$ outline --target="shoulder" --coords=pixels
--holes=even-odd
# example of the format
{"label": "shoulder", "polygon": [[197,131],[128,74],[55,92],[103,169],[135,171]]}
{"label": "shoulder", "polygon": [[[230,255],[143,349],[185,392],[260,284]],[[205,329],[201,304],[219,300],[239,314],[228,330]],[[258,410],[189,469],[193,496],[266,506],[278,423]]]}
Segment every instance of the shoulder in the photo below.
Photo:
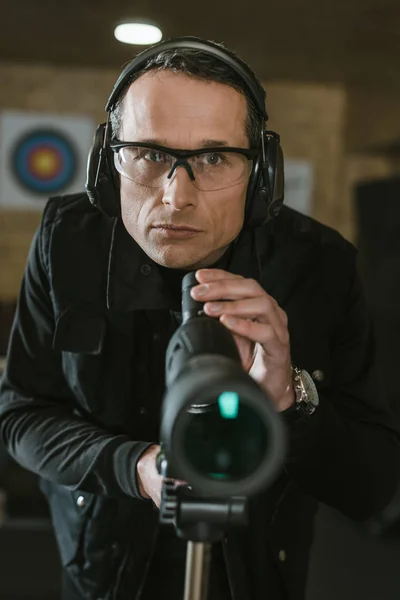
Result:
{"label": "shoulder", "polygon": [[88,217],[95,218],[102,214],[97,209],[92,206],[85,191],[75,194],[63,195],[50,198],[45,207],[43,214],[43,224],[46,226],[53,225],[54,223],[64,219],[72,221],[76,219]]}
{"label": "shoulder", "polygon": [[257,235],[258,247],[263,250],[259,255],[260,262],[267,264],[272,261],[280,267],[274,267],[293,281],[308,281],[310,286],[315,286],[326,291],[328,295],[342,296],[347,294],[357,274],[357,249],[337,231],[313,219],[287,207],[283,207],[278,217],[265,225]]}
{"label": "shoulder", "polygon": [[88,239],[93,235],[98,236],[101,231],[108,231],[114,220],[108,218],[92,205],[89,200],[86,193],[82,192],[75,194],[58,196],[50,198],[45,207],[42,218],[41,227],[42,237],[44,246],[48,245],[55,230],[64,237],[71,238],[72,235],[77,243],[79,238]]}
{"label": "shoulder", "polygon": [[115,220],[107,217],[91,204],[85,192],[76,194],[59,196],[49,199],[45,207],[40,228],[40,239],[41,251],[44,262],[49,269],[52,262],[74,264],[76,269],[83,268],[85,263],[92,261],[92,264],[108,255],[110,241]]}
{"label": "shoulder", "polygon": [[305,241],[314,246],[315,250],[326,256],[332,255],[338,257],[341,255],[351,257],[355,260],[357,254],[357,250],[353,244],[347,240],[336,230],[328,226],[323,224],[315,219],[298,212],[288,207],[284,206],[274,223],[274,234],[277,238],[286,240],[286,243],[300,244]]}

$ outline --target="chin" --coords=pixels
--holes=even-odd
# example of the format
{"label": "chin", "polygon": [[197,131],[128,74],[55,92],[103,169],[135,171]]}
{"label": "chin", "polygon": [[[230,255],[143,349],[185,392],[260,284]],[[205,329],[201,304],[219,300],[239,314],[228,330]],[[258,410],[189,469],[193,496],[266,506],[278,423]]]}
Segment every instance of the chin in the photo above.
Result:
{"label": "chin", "polygon": [[173,269],[184,269],[191,270],[200,268],[205,265],[207,261],[205,257],[201,255],[199,256],[192,256],[187,252],[182,251],[182,249],[178,252],[165,249],[162,251],[148,253],[151,259],[161,266]]}
{"label": "chin", "polygon": [[158,259],[154,261],[161,266],[173,269],[178,269],[189,270],[201,268],[202,264],[202,261],[188,261],[188,259],[183,257],[181,259],[177,258],[168,258]]}

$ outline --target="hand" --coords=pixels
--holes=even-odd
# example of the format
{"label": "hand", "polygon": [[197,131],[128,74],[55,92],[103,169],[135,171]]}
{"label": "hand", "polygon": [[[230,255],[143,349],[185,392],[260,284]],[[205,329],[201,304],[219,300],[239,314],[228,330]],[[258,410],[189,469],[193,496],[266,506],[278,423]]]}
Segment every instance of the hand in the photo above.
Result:
{"label": "hand", "polygon": [[292,379],[289,332],[287,316],[274,299],[255,281],[217,269],[201,269],[196,272],[196,277],[200,285],[193,287],[190,293],[194,299],[204,303],[204,310],[207,315],[217,317],[231,332],[236,342],[244,369],[250,374],[265,391],[273,402],[278,412],[282,411],[293,405],[295,397]]}
{"label": "hand", "polygon": [[[158,508],[160,508],[161,502],[161,498],[162,486],[164,479],[158,472],[156,464],[157,457],[160,451],[160,446],[155,444],[154,444],[145,451],[138,460],[136,468],[139,491],[143,498],[151,499]],[[176,483],[181,484],[186,484],[183,481],[175,480]]]}
{"label": "hand", "polygon": [[160,445],[152,445],[142,454],[137,463],[136,469],[139,492],[143,498],[152,499],[158,508],[161,503],[161,491],[163,478],[158,472],[156,465],[157,456],[160,451]]}

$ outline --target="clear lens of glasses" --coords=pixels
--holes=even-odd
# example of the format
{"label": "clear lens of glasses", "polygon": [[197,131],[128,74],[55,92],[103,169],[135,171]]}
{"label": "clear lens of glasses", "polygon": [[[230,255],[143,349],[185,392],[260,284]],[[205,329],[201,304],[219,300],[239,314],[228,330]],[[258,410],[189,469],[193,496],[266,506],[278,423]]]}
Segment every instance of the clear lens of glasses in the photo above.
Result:
{"label": "clear lens of glasses", "polygon": [[[247,180],[251,172],[252,162],[244,155],[234,152],[205,152],[201,154],[187,159],[183,162],[188,164],[194,176],[193,184],[200,190],[213,191],[233,186]],[[122,148],[114,154],[115,166],[122,175],[135,182],[150,187],[161,188],[169,183],[172,169],[177,159],[166,152],[144,147],[127,147]]]}

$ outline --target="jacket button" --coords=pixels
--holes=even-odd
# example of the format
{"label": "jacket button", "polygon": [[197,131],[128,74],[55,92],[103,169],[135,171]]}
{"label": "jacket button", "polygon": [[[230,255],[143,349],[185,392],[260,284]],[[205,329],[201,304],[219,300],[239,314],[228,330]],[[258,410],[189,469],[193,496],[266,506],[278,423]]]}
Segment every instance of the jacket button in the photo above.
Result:
{"label": "jacket button", "polygon": [[151,269],[150,265],[147,264],[143,264],[140,269],[142,274],[145,275],[149,275],[151,271]]}
{"label": "jacket button", "polygon": [[116,543],[112,543],[111,548],[113,553],[116,554],[118,553],[118,544]]}
{"label": "jacket button", "polygon": [[79,508],[83,508],[85,505],[85,499],[82,495],[78,497],[76,503]]}
{"label": "jacket button", "polygon": [[286,554],[285,549],[284,551],[283,549],[279,551],[278,556],[279,560],[282,562],[284,562],[286,559]]}
{"label": "jacket button", "polygon": [[324,380],[325,376],[324,372],[322,370],[316,369],[318,370],[313,371],[312,376],[313,380],[317,382],[321,382]]}
{"label": "jacket button", "polygon": [[145,407],[143,406],[141,406],[139,411],[142,416],[146,415],[146,411],[147,412]]}

